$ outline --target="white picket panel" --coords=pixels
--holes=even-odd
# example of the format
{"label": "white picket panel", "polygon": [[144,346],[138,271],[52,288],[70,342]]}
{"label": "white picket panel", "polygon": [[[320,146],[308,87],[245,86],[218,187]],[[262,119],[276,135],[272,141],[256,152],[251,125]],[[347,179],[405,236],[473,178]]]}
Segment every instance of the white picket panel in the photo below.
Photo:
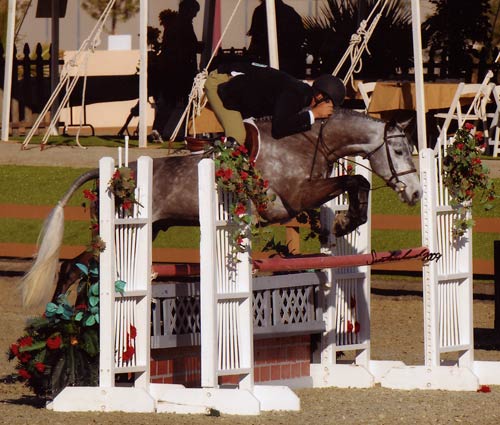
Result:
{"label": "white picket panel", "polygon": [[[323,298],[325,329],[322,339],[321,364],[311,364],[311,373],[315,386],[368,387],[374,385],[373,376],[369,373],[370,361],[370,269],[367,265],[359,267],[347,267],[329,270],[330,282],[320,294]],[[371,248],[371,218],[370,203],[368,209],[368,222],[344,237],[336,238],[331,233],[332,226],[336,213],[348,210],[348,196],[344,193],[321,207],[321,224],[330,232],[329,240],[322,248],[323,253],[337,256],[369,253]],[[368,169],[368,162],[357,156],[354,167],[355,174],[363,175],[371,183],[371,173]],[[331,176],[342,175],[349,162],[343,158],[334,169]],[[337,359],[340,352],[354,353],[354,361],[345,362]]]}
{"label": "white picket panel", "polygon": [[203,159],[199,165],[200,231],[200,262],[201,272],[200,285],[201,289],[200,304],[202,318],[201,329],[202,387],[218,387],[218,376],[231,375],[240,375],[239,388],[246,389],[253,389],[253,336],[251,260],[250,255],[250,242],[248,238],[242,243],[247,247],[244,253],[234,253],[234,243],[232,235],[236,225],[231,220],[229,211],[232,201],[231,194],[218,191],[215,185],[214,162],[209,159]]}
{"label": "white picket panel", "polygon": [[[150,338],[151,272],[152,251],[151,247],[152,175],[152,158],[142,157],[138,159],[136,198],[138,204],[133,206],[132,214],[128,216],[122,211],[115,211],[114,195],[107,188],[115,170],[113,158],[103,158],[100,162],[100,236],[107,245],[100,258],[100,312],[101,320],[100,387],[113,387],[118,373],[135,373],[135,386],[147,389],[149,385]],[[115,291],[115,283],[118,279],[126,282],[123,295]]]}

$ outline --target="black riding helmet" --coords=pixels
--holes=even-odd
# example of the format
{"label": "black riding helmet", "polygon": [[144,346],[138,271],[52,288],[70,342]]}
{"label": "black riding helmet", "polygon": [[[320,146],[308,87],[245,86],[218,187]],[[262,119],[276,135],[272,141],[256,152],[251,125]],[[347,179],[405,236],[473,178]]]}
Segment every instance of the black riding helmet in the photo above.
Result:
{"label": "black riding helmet", "polygon": [[346,91],[345,87],[342,81],[337,77],[333,76],[329,74],[323,74],[314,80],[313,85],[312,84],[313,89],[321,93],[325,96],[332,100],[334,106],[339,107],[343,102],[345,97]]}

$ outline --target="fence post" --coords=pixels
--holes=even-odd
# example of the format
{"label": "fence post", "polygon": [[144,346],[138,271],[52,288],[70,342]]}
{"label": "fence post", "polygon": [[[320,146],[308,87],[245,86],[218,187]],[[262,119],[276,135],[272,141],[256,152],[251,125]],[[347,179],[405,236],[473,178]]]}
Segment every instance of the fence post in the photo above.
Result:
{"label": "fence post", "polygon": [[500,240],[495,240],[494,243],[494,292],[495,306],[494,310],[495,314],[494,319],[494,326],[495,332],[498,336],[500,333]]}

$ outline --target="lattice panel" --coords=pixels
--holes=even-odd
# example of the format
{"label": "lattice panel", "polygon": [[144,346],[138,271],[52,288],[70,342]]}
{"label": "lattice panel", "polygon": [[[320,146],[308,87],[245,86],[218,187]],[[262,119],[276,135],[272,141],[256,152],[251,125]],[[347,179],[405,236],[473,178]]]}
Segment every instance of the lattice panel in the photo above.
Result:
{"label": "lattice panel", "polygon": [[269,291],[261,291],[257,292],[254,292],[253,304],[254,322],[255,327],[263,326],[267,326],[269,322],[266,318],[266,313],[271,315],[270,307],[265,301],[265,293],[269,294]]}
{"label": "lattice panel", "polygon": [[218,359],[218,368],[221,370],[232,370],[241,368],[241,349],[243,348],[240,339],[240,335],[238,331],[240,327],[241,321],[238,301],[226,301],[224,302],[219,302],[217,306],[218,324],[218,348],[219,352]]}
{"label": "lattice panel", "polygon": [[164,325],[164,334],[174,335],[191,334],[200,333],[200,307],[199,298],[191,297],[178,297],[173,299],[168,299],[162,302],[162,314]]}
{"label": "lattice panel", "polygon": [[286,324],[308,322],[308,303],[310,302],[311,294],[311,288],[294,288],[292,289],[278,292],[279,299],[278,303],[279,307],[279,315],[281,323]]}
{"label": "lattice panel", "polygon": [[464,344],[463,337],[462,322],[460,313],[463,300],[462,299],[461,282],[455,280],[451,281],[440,282],[438,286],[439,321],[440,347],[447,348]]}

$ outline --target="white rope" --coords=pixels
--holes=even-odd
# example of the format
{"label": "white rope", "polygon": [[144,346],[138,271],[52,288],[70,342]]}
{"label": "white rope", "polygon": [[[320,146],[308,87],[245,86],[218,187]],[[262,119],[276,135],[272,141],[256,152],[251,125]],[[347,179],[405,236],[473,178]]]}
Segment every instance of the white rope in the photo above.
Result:
{"label": "white rope", "polygon": [[[87,65],[89,54],[94,52],[97,46],[101,45],[101,34],[105,23],[116,1],[117,0],[110,0],[87,39],[85,39],[80,48],[63,66],[59,83],[54,90],[45,106],[34,123],[22,145],[22,149],[26,148],[35,133],[38,129],[43,119],[55,102],[64,87],[66,86],[66,91],[63,98],[54,114],[42,140],[41,148],[46,144],[52,132],[55,132],[60,115],[63,109],[67,106],[70,96],[80,77],[80,71],[84,63],[84,79],[80,119],[80,130],[82,125],[81,116],[84,106],[87,75]],[[71,80],[70,68],[78,69]],[[79,147],[83,148],[78,140],[79,130],[77,134],[76,142]],[[80,61],[83,54],[83,59]]]}
{"label": "white rope", "polygon": [[[358,29],[351,37],[349,45],[333,72],[332,75],[336,76],[340,71],[349,57],[351,64],[343,79],[344,85],[349,81],[353,82],[353,74],[361,72],[362,66],[362,56],[365,50],[370,54],[368,47],[368,43],[389,1],[387,0],[378,0],[372,9],[368,17],[364,20],[362,20]],[[375,16],[376,9],[380,8],[380,9]],[[384,1],[381,7],[379,6]],[[371,24],[368,23],[372,20]]]}
{"label": "white rope", "polygon": [[200,116],[201,110],[205,107],[207,100],[203,90],[208,74],[208,70],[218,50],[219,49],[227,31],[230,26],[239,7],[243,0],[238,0],[238,2],[234,8],[232,13],[215,47],[207,64],[203,70],[195,76],[190,94],[189,93],[188,103],[179,121],[170,138],[171,141],[175,140],[184,120],[185,122],[184,136],[187,136],[189,120],[191,120],[192,124],[193,134],[196,134],[195,123],[196,116]]}

